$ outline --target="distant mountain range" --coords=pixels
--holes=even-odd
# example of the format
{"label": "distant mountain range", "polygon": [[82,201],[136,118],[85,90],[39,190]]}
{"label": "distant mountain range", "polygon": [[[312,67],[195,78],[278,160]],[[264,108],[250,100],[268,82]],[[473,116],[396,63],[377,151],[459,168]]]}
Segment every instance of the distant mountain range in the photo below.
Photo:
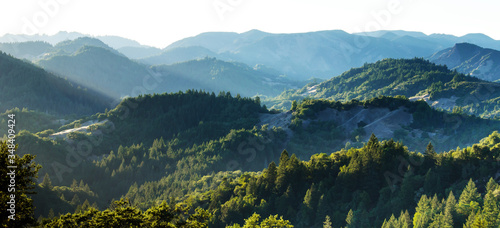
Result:
{"label": "distant mountain range", "polygon": [[[215,33],[205,33],[178,41],[165,48],[161,56],[170,62],[175,61],[178,52],[170,54],[168,52],[174,49],[184,47],[186,52],[190,53],[194,51],[186,47],[201,47],[207,49],[222,60],[231,60],[245,63],[251,66],[259,64],[272,68],[293,79],[306,79],[311,77],[328,78],[338,75],[353,67],[358,67],[367,62],[374,62],[386,58],[398,58],[429,57],[434,53],[460,42],[471,42],[488,48],[500,49],[500,41],[494,40],[482,34],[470,34],[460,37],[438,34],[426,35],[422,33],[401,31],[381,31],[369,33],[350,34],[339,30],[289,34],[273,34],[255,30],[240,34],[223,32]],[[203,54],[210,54],[206,50]],[[159,57],[149,57],[155,59]],[[162,62],[154,62],[158,64]]]}
{"label": "distant mountain range", "polygon": [[60,49],[46,58],[35,62],[45,69],[69,80],[103,92],[112,97],[117,98],[132,94],[132,88],[138,85],[142,85],[142,78],[148,74],[147,66],[137,63],[118,53],[116,51],[101,47],[83,45],[78,50],[73,53],[69,54]]}
{"label": "distant mountain range", "polygon": [[466,74],[477,77],[484,80],[492,81],[496,81],[500,80],[500,51],[487,48],[483,48],[473,44],[467,43],[459,43],[454,46],[443,50],[436,53],[429,58],[431,61],[437,64],[447,65],[451,69]]}
{"label": "distant mountain range", "polygon": [[[258,65],[275,70],[279,74],[295,80],[305,80],[314,77],[328,79],[354,67],[359,67],[368,62],[374,62],[386,58],[405,58],[422,57],[427,58],[446,48],[452,47],[457,43],[468,42],[482,47],[500,50],[500,42],[482,34],[470,34],[460,37],[442,34],[434,34],[428,35],[418,32],[396,31],[381,31],[351,34],[337,30],[289,34],[276,34],[268,33],[257,30],[252,30],[244,33],[216,32],[204,33],[177,41],[162,49],[141,45],[137,42],[128,39],[112,36],[96,37],[112,48],[117,50],[131,59],[136,59],[144,64],[153,65],[169,64],[207,57],[215,57],[220,60],[241,62],[249,66]],[[52,36],[26,36],[6,35],[0,38],[0,42],[33,41],[38,40],[45,41],[53,45],[65,40],[72,40],[86,35],[78,33],[71,33],[61,32]],[[14,56],[22,58],[28,54],[21,52]]]}
{"label": "distant mountain range", "polygon": [[139,93],[153,93],[176,92],[181,90],[194,89],[217,92],[222,91],[231,91],[234,95],[239,94],[243,96],[274,96],[280,94],[283,90],[302,87],[305,83],[291,81],[264,67],[250,67],[242,63],[221,61],[214,58],[198,58],[191,60],[187,56],[185,62],[176,63],[171,65],[159,65],[153,67],[130,59],[95,38],[82,37],[71,41],[64,41],[53,46],[50,53],[45,54],[43,58],[34,62],[45,69],[69,80],[103,92],[112,97],[117,98],[128,96],[135,96]]}
{"label": "distant mountain range", "polygon": [[[31,41],[43,41],[55,45],[61,42],[69,40],[73,40],[82,37],[92,37],[92,36],[76,32],[66,32],[62,31],[52,35],[23,35],[7,34],[1,37],[0,38],[0,43],[17,43]],[[144,46],[136,41],[121,37],[117,36],[97,36],[93,37],[102,41],[113,48],[118,49],[124,47],[139,47]]]}
{"label": "distant mountain range", "polygon": [[[446,65],[451,69],[489,81],[498,80],[499,58],[498,51],[467,43],[453,43],[460,41],[470,41],[488,47],[499,47],[499,42],[481,34],[471,34],[460,37],[439,34],[427,35],[417,32],[395,31],[381,31],[358,34],[351,34],[341,31],[324,31],[294,34],[274,34],[254,30],[244,33],[211,32],[177,41],[162,50],[141,45],[133,40],[110,36],[96,38],[86,37],[78,33],[59,33],[53,36],[34,36],[18,38],[43,40],[17,43],[0,43],[0,49],[18,58],[25,58],[69,81],[104,93],[111,97],[135,96],[141,93],[160,93],[191,89],[196,89],[215,92],[227,91],[244,96],[256,96],[270,97],[278,95],[285,90],[298,89],[294,92],[287,91],[270,103],[289,106],[290,99],[311,96],[319,98],[331,98],[339,100],[362,99],[383,95],[421,96],[430,102],[440,98],[453,99],[450,105],[436,106],[450,109],[455,105],[467,107],[472,104],[462,103],[463,97],[478,93],[471,88],[483,84],[497,89],[497,85],[458,76],[444,68],[419,59],[412,62],[384,61],[371,65],[365,62],[374,62],[387,57],[396,58],[424,57],[437,64]],[[489,110],[494,108],[495,91],[486,93],[493,96],[482,96],[479,102]],[[318,85],[313,83],[301,89],[312,76],[332,79]],[[436,70],[447,76],[435,77],[428,72]],[[464,90],[451,90],[449,86],[463,86]],[[470,113],[482,114],[476,108],[469,109]],[[0,40],[13,39],[13,35],[5,35]],[[466,80],[461,84],[457,84],[455,79]],[[426,76],[419,79],[415,72]],[[363,66],[342,73],[355,66]],[[379,67],[385,65],[394,71]],[[54,44],[49,43],[57,40],[64,40]]]}

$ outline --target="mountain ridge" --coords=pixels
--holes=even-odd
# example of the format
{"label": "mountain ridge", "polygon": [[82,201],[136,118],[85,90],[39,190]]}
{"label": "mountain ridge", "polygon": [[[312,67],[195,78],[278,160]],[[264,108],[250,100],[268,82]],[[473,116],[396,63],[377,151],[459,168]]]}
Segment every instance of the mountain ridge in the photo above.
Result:
{"label": "mountain ridge", "polygon": [[34,65],[12,57],[0,51],[0,76],[1,86],[0,90],[3,94],[1,97],[0,106],[3,112],[8,109],[16,108],[26,108],[43,112],[48,112],[54,115],[85,114],[91,114],[109,107],[111,99],[97,93],[92,89],[82,88],[77,84],[73,84],[46,71]]}
{"label": "mountain ridge", "polygon": [[445,49],[432,55],[429,59],[433,62],[438,64],[447,65],[450,69],[486,80],[491,81],[496,81],[500,79],[500,51],[488,48],[483,48],[477,45],[466,43],[456,43],[453,47]]}
{"label": "mountain ridge", "polygon": [[324,98],[345,101],[353,99],[364,100],[382,95],[387,96],[403,95],[407,97],[428,96],[427,102],[431,105],[448,102],[448,106],[437,106],[447,110],[452,111],[456,106],[461,107],[469,113],[491,117],[498,114],[495,107],[500,96],[500,84],[486,81],[450,70],[445,66],[435,64],[422,58],[413,59],[386,59],[354,68],[319,84],[310,84],[298,90],[285,91],[278,97],[263,101],[270,107],[289,109],[292,100],[300,100],[306,98]]}

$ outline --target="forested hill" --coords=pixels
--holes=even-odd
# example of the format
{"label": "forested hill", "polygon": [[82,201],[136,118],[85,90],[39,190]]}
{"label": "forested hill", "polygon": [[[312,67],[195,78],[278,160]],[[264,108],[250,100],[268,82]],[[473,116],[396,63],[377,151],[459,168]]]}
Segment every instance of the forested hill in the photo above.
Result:
{"label": "forested hill", "polygon": [[[218,188],[200,196],[201,204],[214,212],[213,227],[223,227],[234,222],[242,224],[243,220],[257,213],[265,217],[278,213],[297,227],[381,227],[385,228],[394,227],[400,228],[407,227],[421,228],[434,227],[468,227],[498,227],[500,216],[498,208],[500,188],[498,184],[499,155],[500,136],[497,131],[472,147],[458,149],[437,155],[430,143],[423,154],[410,152],[403,144],[390,140],[381,142],[373,135],[363,147],[358,149],[343,150],[330,154],[315,154],[307,161],[302,161],[284,150],[278,164],[272,163],[260,173],[246,173],[235,179],[230,178],[224,179]],[[322,226],[326,223],[331,226]]]}
{"label": "forested hill", "polygon": [[[61,188],[42,193],[35,200],[38,215],[46,216],[51,207],[57,214],[75,210],[79,203],[69,201],[75,196],[103,208],[107,207],[110,201],[126,194],[130,187],[150,183],[161,183],[174,181],[176,184],[160,187],[167,197],[183,197],[185,191],[191,191],[195,182],[205,175],[215,172],[238,169],[245,170],[259,170],[278,157],[283,148],[283,142],[286,137],[282,130],[258,126],[260,113],[268,113],[266,108],[261,106],[259,98],[243,98],[238,95],[234,97],[228,92],[222,92],[218,94],[190,90],[185,92],[157,94],[124,99],[115,109],[79,120],[59,128],[57,132],[71,128],[79,127],[85,122],[92,121],[101,122],[90,126],[88,132],[72,132],[65,135],[51,135],[54,130],[36,133],[24,131],[15,138],[19,145],[18,154],[36,153],[36,161],[43,166],[40,177],[46,174],[52,179],[55,186],[73,186],[73,182],[82,181],[82,189],[74,188]],[[157,195],[146,196],[141,204],[149,206]],[[62,193],[67,199],[60,199]],[[50,205],[46,199],[53,199]],[[210,188],[209,184],[202,189]]]}
{"label": "forested hill", "polygon": [[97,118],[101,120],[105,118],[114,123],[116,130],[112,135],[120,139],[124,143],[130,144],[131,143],[152,142],[153,139],[162,137],[168,139],[184,134],[190,134],[188,138],[192,141],[198,140],[201,142],[223,136],[228,133],[230,129],[252,128],[258,121],[258,116],[259,112],[267,112],[267,109],[261,106],[259,98],[244,98],[238,95],[234,97],[228,92],[222,92],[218,94],[199,91],[190,90],[183,92],[148,95],[125,99],[114,109],[105,114],[97,114]]}
{"label": "forested hill", "polygon": [[[409,152],[403,144],[392,140],[380,141],[373,134],[363,148],[342,150],[329,154],[315,154],[307,161],[302,161],[285,150],[281,154],[278,165],[274,162],[260,172],[224,172],[202,176],[197,182],[192,182],[182,192],[189,192],[181,204],[175,204],[174,199],[170,198],[170,203],[156,203],[141,212],[145,200],[153,198],[160,202],[169,196],[159,189],[182,183],[182,179],[164,178],[160,184],[149,182],[142,186],[132,185],[126,199],[113,203],[108,210],[99,211],[87,201],[76,212],[44,221],[50,227],[56,227],[60,224],[70,224],[76,226],[111,223],[115,224],[145,226],[161,222],[173,225],[180,221],[198,222],[198,227],[230,227],[234,228],[247,227],[296,227],[300,228],[321,227],[369,227],[396,228],[411,227],[417,228],[436,227],[498,227],[500,221],[498,193],[500,189],[498,181],[500,135],[496,132],[471,147],[436,154],[431,144],[421,153]],[[47,178],[41,186],[44,191],[62,191],[62,187],[52,187]],[[155,212],[165,214],[169,216],[154,216]],[[78,189],[76,182],[72,188]],[[191,214],[186,213],[191,207]]]}
{"label": "forested hill", "polygon": [[71,83],[31,64],[15,58],[0,51],[0,90],[2,94],[0,97],[0,111],[3,112],[8,109],[25,107],[32,110],[37,110],[59,115],[70,114],[90,114],[98,112],[108,108],[111,101],[103,96],[95,92]]}
{"label": "forested hill", "polygon": [[[494,126],[495,120],[485,120],[432,110],[424,101],[412,102],[403,97],[379,97],[361,102],[355,101],[343,103],[327,100],[307,100],[295,105],[289,113],[272,113],[260,104],[260,99],[234,97],[228,92],[217,94],[190,90],[185,92],[148,95],[124,99],[115,109],[90,116],[62,127],[56,131],[80,126],[84,121],[95,120],[105,122],[91,126],[88,133],[80,132],[69,133],[64,140],[49,138],[49,132],[31,133],[23,130],[16,138],[19,154],[28,153],[36,154],[35,162],[42,164],[40,175],[44,180],[35,190],[39,193],[33,196],[36,215],[54,219],[42,221],[53,227],[63,223],[79,225],[114,221],[125,226],[132,224],[147,226],[150,222],[163,219],[173,223],[200,212],[212,214],[213,219],[201,215],[200,222],[215,227],[248,223],[260,215],[268,222],[276,214],[297,227],[320,227],[328,215],[333,226],[374,227],[397,223],[415,223],[440,227],[447,224],[483,223],[484,218],[498,218],[490,214],[492,197],[499,186],[486,183],[497,175],[500,137],[496,132],[478,144],[458,148],[438,154],[432,145],[417,151],[425,155],[412,152],[402,143],[392,140],[380,141],[372,134],[364,144],[358,140],[354,148],[338,141],[343,136],[341,126],[332,119],[345,112],[366,110],[369,114],[365,116],[398,112],[404,116],[413,115],[414,123],[399,127],[400,134],[411,128],[418,131],[405,133],[413,138],[438,133],[452,139],[458,131],[469,140],[480,129],[485,131]],[[265,124],[262,116],[281,116],[290,115],[291,125],[285,124],[280,128]],[[429,136],[421,139],[441,147],[447,140],[431,140]],[[373,122],[358,121],[352,124],[358,128],[369,127]],[[169,214],[174,217],[159,218],[150,215],[156,211]],[[477,182],[478,189],[467,183],[470,178]],[[112,204],[113,199],[129,198]],[[354,129],[357,135],[362,135],[361,129]],[[444,198],[450,199],[450,203],[443,203]],[[75,213],[61,216],[52,215],[69,213]],[[331,149],[340,144],[341,149]]]}
{"label": "forested hill", "polygon": [[416,58],[414,59],[386,59],[349,70],[338,76],[316,85],[311,84],[299,90],[284,92],[270,103],[275,104],[286,104],[285,100],[299,100],[306,97],[319,98],[328,98],[341,101],[348,101],[352,99],[364,100],[382,95],[390,96],[401,95],[408,97],[421,96],[415,99],[424,99],[440,108],[451,110],[455,106],[461,106],[463,110],[475,115],[496,115],[497,102],[500,95],[500,84],[481,80],[477,78],[468,76],[448,69],[444,66],[437,65],[423,59]]}
{"label": "forested hill", "polygon": [[[92,143],[92,155],[99,156],[108,154],[112,151],[121,151],[120,147],[134,147],[135,145],[148,148],[158,140],[164,141],[170,146],[170,150],[182,150],[206,143],[224,137],[233,131],[243,129],[251,129],[259,123],[259,113],[268,111],[260,103],[259,99],[244,98],[237,96],[233,98],[229,92],[217,94],[190,90],[185,92],[148,95],[125,99],[112,110],[86,117],[45,133],[34,134],[29,132],[23,132],[17,137],[20,144],[19,153],[26,154],[35,151],[38,156],[36,160],[44,165],[56,162],[65,163],[68,146],[75,147],[79,142]],[[51,134],[74,128],[80,127],[86,122],[93,122],[87,132],[73,132],[65,134]],[[54,169],[43,169],[42,173],[49,172],[55,178]],[[180,160],[179,155],[170,155]],[[49,136],[55,142],[50,144]],[[74,172],[71,176],[78,176]]]}

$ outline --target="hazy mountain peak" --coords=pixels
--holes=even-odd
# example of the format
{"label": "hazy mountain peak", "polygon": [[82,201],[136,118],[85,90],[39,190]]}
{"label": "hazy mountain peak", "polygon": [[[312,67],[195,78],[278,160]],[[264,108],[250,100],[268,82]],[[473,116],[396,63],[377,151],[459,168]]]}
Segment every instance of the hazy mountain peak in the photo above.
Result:
{"label": "hazy mountain peak", "polygon": [[129,39],[117,36],[99,36],[95,38],[97,38],[103,42],[107,44],[112,47],[112,48],[117,49],[124,47],[141,47],[142,45],[138,42],[134,40]]}
{"label": "hazy mountain peak", "polygon": [[78,44],[76,43],[83,44],[90,44],[94,46],[107,46],[105,43],[98,39],[90,37],[79,37],[73,40],[68,40],[62,41],[56,44],[55,47],[60,47],[65,46],[69,44]]}
{"label": "hazy mountain peak", "polygon": [[463,42],[465,43],[457,43],[452,49],[452,51],[457,51],[463,54],[467,55],[478,54],[476,53],[480,51],[484,48],[482,48],[477,45],[469,43]]}
{"label": "hazy mountain peak", "polygon": [[254,35],[267,34],[270,34],[257,29],[253,29],[246,32],[240,34]]}
{"label": "hazy mountain peak", "polygon": [[58,49],[63,51],[68,54],[72,54],[80,50],[82,47],[87,46],[91,46],[103,48],[111,51],[117,54],[118,54],[118,52],[110,47],[106,44],[100,40],[95,38],[89,37],[80,37],[73,40],[68,40],[60,42],[53,47],[56,49]]}
{"label": "hazy mountain peak", "polygon": [[362,35],[375,37],[394,36],[398,36],[398,37],[402,36],[421,37],[426,37],[427,35],[421,32],[412,31],[396,30],[380,30],[378,31],[354,33],[357,35]]}
{"label": "hazy mountain peak", "polygon": [[500,79],[500,51],[484,48],[474,44],[468,43],[457,43],[451,48],[445,49],[436,53],[429,58],[434,63],[445,65],[451,69],[457,70],[462,73],[472,75],[485,80],[495,81]]}
{"label": "hazy mountain peak", "polygon": [[468,34],[467,34],[459,38],[461,38],[470,39],[486,41],[493,41],[495,40],[490,37],[484,34],[480,33],[470,33]]}
{"label": "hazy mountain peak", "polygon": [[60,42],[67,40],[71,40],[75,39],[79,37],[85,36],[84,34],[73,32],[71,32],[61,31],[53,35],[39,34],[32,35],[16,34],[7,34],[1,37],[0,38],[0,42],[17,42],[38,41],[44,41],[49,43],[52,45],[54,45]]}

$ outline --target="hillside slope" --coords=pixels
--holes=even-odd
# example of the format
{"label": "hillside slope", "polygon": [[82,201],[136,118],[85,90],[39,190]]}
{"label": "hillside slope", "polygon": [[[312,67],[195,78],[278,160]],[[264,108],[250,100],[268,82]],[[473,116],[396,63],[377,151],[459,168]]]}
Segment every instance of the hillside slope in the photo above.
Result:
{"label": "hillside slope", "polygon": [[451,111],[456,106],[461,106],[463,111],[473,114],[489,116],[496,115],[497,100],[500,95],[500,83],[485,81],[456,72],[450,71],[447,67],[434,64],[424,59],[414,58],[416,59],[386,59],[370,64],[366,64],[359,68],[354,68],[319,84],[310,84],[296,91],[286,91],[276,98],[269,100],[268,106],[274,105],[290,107],[290,100],[299,100],[307,97],[312,98],[326,98],[341,101],[348,101],[352,99],[363,100],[383,95],[388,96],[402,95],[414,99],[424,99],[431,105]]}
{"label": "hillside slope", "polygon": [[66,77],[71,81],[93,88],[115,98],[119,98],[123,96],[132,94],[132,90],[135,86],[139,86],[143,84],[143,78],[149,74],[146,66],[132,61],[122,55],[101,47],[89,46],[84,46],[72,54],[57,54],[45,59],[40,60],[36,62],[40,66],[49,71],[56,73],[62,77]]}
{"label": "hillside slope", "polygon": [[448,66],[451,70],[457,70],[458,72],[473,76],[488,81],[498,81],[500,78],[500,51],[492,49],[482,48],[476,45],[467,43],[459,43],[451,48],[447,48],[432,55],[429,60],[437,64]]}
{"label": "hillside slope", "polygon": [[0,112],[17,107],[21,108],[25,107],[31,110],[36,110],[53,114],[91,114],[103,110],[109,106],[110,99],[100,94],[95,92],[71,83],[31,64],[22,61],[0,52],[0,90],[3,94],[0,98]]}
{"label": "hillside slope", "polygon": [[236,62],[227,62],[212,58],[205,58],[168,65],[152,66],[153,71],[161,75],[165,82],[160,87],[166,91],[174,91],[192,89],[192,88],[215,92],[224,91],[229,91],[234,94],[239,94],[243,96],[249,97],[257,95],[264,96],[275,96],[288,89],[297,88],[304,84],[295,82],[268,72],[257,68],[252,68],[244,64]]}
{"label": "hillside slope", "polygon": [[[78,51],[68,54],[59,52],[50,57],[35,62],[46,69],[70,80],[96,89],[114,98],[120,98],[126,96],[136,96],[140,94],[147,94],[182,91],[189,89],[196,89],[216,92],[227,91],[244,96],[253,96],[257,95],[276,96],[284,90],[304,86],[302,84],[282,78],[265,70],[255,69],[240,63],[223,61],[210,58],[206,58],[168,65],[161,65],[152,67],[129,59],[113,50],[106,48],[83,45]],[[69,47],[80,47],[76,44],[68,44]]]}

